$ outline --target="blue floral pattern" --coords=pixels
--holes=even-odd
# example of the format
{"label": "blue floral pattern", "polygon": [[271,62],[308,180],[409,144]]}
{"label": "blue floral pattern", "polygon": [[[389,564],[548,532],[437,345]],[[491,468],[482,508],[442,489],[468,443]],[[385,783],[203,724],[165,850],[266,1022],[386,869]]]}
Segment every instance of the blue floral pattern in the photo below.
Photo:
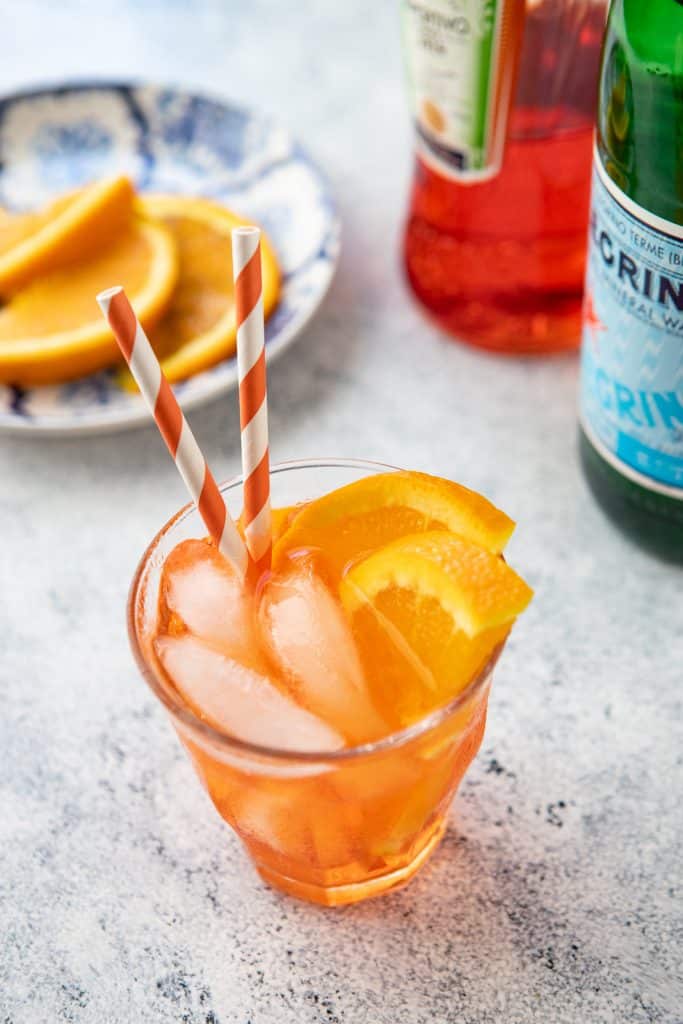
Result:
{"label": "blue floral pattern", "polygon": [[[280,304],[266,325],[266,343],[269,359],[287,346],[303,328],[323,298],[334,272],[339,250],[339,221],[326,180],[304,150],[277,123],[219,100],[171,88],[148,85],[73,84],[54,89],[19,94],[0,100],[0,207],[25,210],[39,205],[58,193],[104,175],[127,173],[140,189],[205,195],[226,203],[263,225],[274,245],[284,274]],[[119,429],[145,421],[148,415],[140,397],[120,390],[113,372],[107,371],[65,385],[28,389],[0,386],[0,431],[50,433],[87,433]],[[176,390],[184,408],[191,408],[235,386],[237,379],[236,359],[229,359],[181,384]]]}

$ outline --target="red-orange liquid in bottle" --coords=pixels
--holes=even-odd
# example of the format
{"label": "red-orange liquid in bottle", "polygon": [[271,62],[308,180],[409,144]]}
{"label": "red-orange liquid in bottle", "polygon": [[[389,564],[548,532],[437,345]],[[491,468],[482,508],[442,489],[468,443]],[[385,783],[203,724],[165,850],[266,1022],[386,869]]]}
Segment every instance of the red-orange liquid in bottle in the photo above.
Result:
{"label": "red-orange liquid in bottle", "polygon": [[545,0],[528,6],[514,102],[508,121],[507,139],[500,172],[482,180],[464,180],[418,155],[405,237],[405,262],[408,279],[417,297],[444,328],[458,338],[483,347],[511,353],[556,351],[576,347],[580,338],[580,317],[586,244],[597,71],[605,16],[603,1]]}

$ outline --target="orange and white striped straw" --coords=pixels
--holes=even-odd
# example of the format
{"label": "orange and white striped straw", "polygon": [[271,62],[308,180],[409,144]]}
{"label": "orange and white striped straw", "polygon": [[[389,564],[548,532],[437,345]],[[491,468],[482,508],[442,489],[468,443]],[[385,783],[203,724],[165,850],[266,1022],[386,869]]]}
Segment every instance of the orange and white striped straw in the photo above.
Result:
{"label": "orange and white striped straw", "polygon": [[234,567],[241,579],[245,578],[248,562],[247,550],[235,524],[229,514],[220,491],[144,331],[137,318],[123,289],[120,285],[102,292],[97,296],[98,303],[113,332],[120,349],[153,415],[169,450],[210,535],[223,555]]}
{"label": "orange and white striped straw", "polygon": [[267,396],[261,268],[260,231],[255,227],[244,227],[232,230],[232,245],[237,331],[237,348],[244,503],[244,528],[247,547],[257,569],[260,573],[270,567],[272,546]]}

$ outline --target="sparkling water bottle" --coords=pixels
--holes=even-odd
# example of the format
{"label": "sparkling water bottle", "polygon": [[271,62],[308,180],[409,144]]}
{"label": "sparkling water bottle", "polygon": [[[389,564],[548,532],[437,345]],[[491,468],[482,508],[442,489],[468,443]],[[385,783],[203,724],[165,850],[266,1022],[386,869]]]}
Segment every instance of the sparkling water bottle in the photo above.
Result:
{"label": "sparkling water bottle", "polygon": [[675,561],[683,560],[683,0],[612,0],[601,70],[583,335],[580,412],[582,461],[590,486],[607,511],[642,544]]}

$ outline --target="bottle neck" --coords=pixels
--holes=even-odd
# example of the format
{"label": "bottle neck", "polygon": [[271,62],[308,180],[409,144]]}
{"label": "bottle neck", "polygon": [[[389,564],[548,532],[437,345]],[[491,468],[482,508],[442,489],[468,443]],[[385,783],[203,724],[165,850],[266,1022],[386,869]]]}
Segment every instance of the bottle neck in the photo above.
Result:
{"label": "bottle neck", "polygon": [[620,189],[641,206],[671,222],[683,224],[683,3],[673,0],[616,0],[611,7],[603,51],[597,129],[597,144],[603,164]]}

